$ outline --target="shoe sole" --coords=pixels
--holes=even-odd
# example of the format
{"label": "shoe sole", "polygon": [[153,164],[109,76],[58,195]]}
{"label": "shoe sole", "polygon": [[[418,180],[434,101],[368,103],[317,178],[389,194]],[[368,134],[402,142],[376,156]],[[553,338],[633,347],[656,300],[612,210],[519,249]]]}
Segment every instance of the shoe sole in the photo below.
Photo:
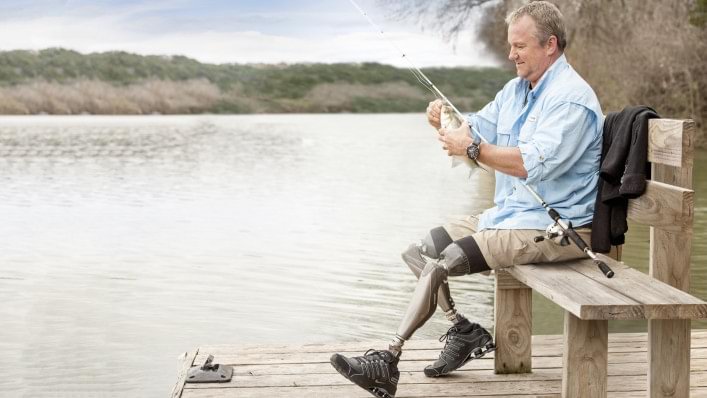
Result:
{"label": "shoe sole", "polygon": [[492,342],[488,342],[483,348],[479,347],[475,348],[469,355],[458,367],[436,374],[432,375],[425,372],[425,376],[430,377],[437,377],[444,376],[462,367],[469,362],[474,359],[478,359],[484,357],[487,353],[495,351],[496,345]]}
{"label": "shoe sole", "polygon": [[333,357],[330,360],[331,365],[337,370],[337,372],[357,386],[372,394],[374,396],[380,398],[395,398],[395,396],[390,394],[385,390],[377,387],[369,388],[363,387],[358,384],[347,375],[345,370],[338,366]]}

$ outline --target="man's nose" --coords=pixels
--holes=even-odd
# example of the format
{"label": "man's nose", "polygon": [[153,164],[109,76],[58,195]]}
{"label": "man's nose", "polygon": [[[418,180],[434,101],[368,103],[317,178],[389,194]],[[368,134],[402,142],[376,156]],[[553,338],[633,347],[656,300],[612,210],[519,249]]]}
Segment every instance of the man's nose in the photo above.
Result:
{"label": "man's nose", "polygon": [[513,49],[512,48],[509,52],[508,58],[510,61],[514,61],[515,60],[517,55]]}

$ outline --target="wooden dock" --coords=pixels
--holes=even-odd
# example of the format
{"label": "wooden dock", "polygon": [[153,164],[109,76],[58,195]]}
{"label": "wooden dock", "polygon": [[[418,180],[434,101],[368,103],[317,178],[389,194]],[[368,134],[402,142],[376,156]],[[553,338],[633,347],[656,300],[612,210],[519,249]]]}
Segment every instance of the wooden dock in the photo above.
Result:
{"label": "wooden dock", "polygon": [[[339,375],[329,364],[331,353],[339,352],[348,355],[360,355],[370,348],[381,348],[381,341],[373,343],[344,343],[277,346],[270,345],[248,346],[204,346],[187,356],[172,394],[172,398],[243,397],[373,397],[366,392]],[[481,359],[472,361],[458,371],[443,378],[426,378],[421,370],[437,358],[443,344],[435,340],[413,340],[407,343],[399,367],[401,374],[397,397],[560,397],[561,389],[563,335],[541,335],[532,337],[533,353],[532,363],[533,373],[498,375],[493,373],[494,363],[492,353]],[[608,397],[647,397],[647,335],[643,333],[618,333],[609,335]],[[690,397],[707,397],[707,330],[692,330]],[[234,366],[234,378],[228,383],[196,384],[184,383],[186,370],[194,364],[203,364],[208,354],[214,355],[214,363],[226,364]]]}

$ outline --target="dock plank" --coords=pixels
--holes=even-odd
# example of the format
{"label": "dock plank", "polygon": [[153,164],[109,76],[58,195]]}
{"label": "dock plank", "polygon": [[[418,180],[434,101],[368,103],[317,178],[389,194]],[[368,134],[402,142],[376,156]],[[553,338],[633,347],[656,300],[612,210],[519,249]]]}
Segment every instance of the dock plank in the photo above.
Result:
{"label": "dock plank", "polygon": [[[368,346],[374,347],[382,345],[383,340],[368,340],[370,341],[303,344],[279,345],[248,344],[242,345],[204,345],[200,347],[201,352],[206,352],[235,353],[240,354],[249,352],[258,354],[271,353],[279,354],[297,352],[332,352],[332,350],[345,351],[355,351]],[[631,342],[647,342],[647,333],[614,333],[609,342],[609,346],[616,346]],[[439,349],[441,343],[434,339],[413,339],[405,343],[405,350],[432,349]],[[532,340],[533,346],[563,344],[563,335],[533,335]],[[693,330],[692,337],[693,343],[707,344],[707,331]]]}
{"label": "dock plank", "polygon": [[[296,368],[289,364],[281,365],[246,365],[238,366],[234,374],[238,376],[261,376],[268,375],[281,376],[309,374],[337,374],[327,361],[326,363],[299,364]],[[628,356],[623,356],[615,361],[609,363],[608,371],[610,375],[629,374],[638,374],[645,373],[647,369],[645,353],[635,353]],[[533,369],[537,370],[555,368],[561,368],[562,364],[561,356],[545,357],[536,358]],[[457,372],[463,372],[481,370],[490,370],[494,369],[493,358],[484,358],[470,362]],[[431,361],[413,361],[405,360],[400,362],[399,367],[400,372],[412,372],[419,371],[428,365]],[[694,371],[707,369],[707,358],[693,358],[691,366]]]}
{"label": "dock plank", "polygon": [[[561,391],[561,383],[560,376],[555,380],[517,380],[509,381],[505,380],[507,375],[493,375],[463,382],[453,383],[400,384],[396,396],[397,398],[414,397],[451,397],[474,396],[534,396],[555,394],[559,395]],[[337,396],[342,397],[371,397],[368,393],[353,385],[298,386],[285,387],[233,388],[217,388],[185,389],[182,398],[203,397],[323,397]],[[647,375],[635,376],[608,377],[608,392],[612,397],[616,393],[630,393],[641,392],[645,395]],[[693,396],[704,396],[704,392],[707,388],[705,384],[705,372],[691,374],[691,380]]]}
{"label": "dock plank", "polygon": [[198,354],[199,350],[197,349],[191,352],[187,352],[184,358],[184,360],[178,374],[177,380],[171,394],[170,398],[179,398],[184,387],[187,373],[190,368],[194,363],[195,359]]}
{"label": "dock plank", "polygon": [[[214,362],[232,365],[279,364],[324,363],[328,363],[331,354],[336,352],[349,356],[360,355],[368,349],[376,346],[363,345],[358,349],[349,351],[333,347],[330,351],[313,353],[307,352],[301,353],[297,352],[277,354],[238,353],[215,351],[209,351],[202,348],[200,353],[194,363],[202,363],[208,354],[214,355]],[[433,349],[420,349],[416,350],[406,349],[403,355],[403,360],[436,360],[443,345],[437,341],[437,346]],[[635,343],[614,344],[609,346],[609,351],[617,354],[635,352],[646,352],[646,343],[633,342]],[[533,345],[533,357],[562,356],[562,353],[557,351],[556,346],[552,345]],[[705,341],[701,345],[697,344],[694,349],[705,348]],[[490,353],[487,357],[494,358],[494,354]]]}

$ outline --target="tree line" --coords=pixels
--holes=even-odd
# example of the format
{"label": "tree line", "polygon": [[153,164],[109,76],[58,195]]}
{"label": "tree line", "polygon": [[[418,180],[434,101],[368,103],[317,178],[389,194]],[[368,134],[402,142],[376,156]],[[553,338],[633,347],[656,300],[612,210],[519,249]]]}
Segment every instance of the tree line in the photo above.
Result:
{"label": "tree line", "polygon": [[[0,114],[131,114],[234,113],[276,113],[291,112],[310,113],[333,112],[422,112],[433,97],[408,70],[375,63],[347,64],[288,64],[270,65],[240,64],[207,64],[182,56],[145,56],[123,52],[113,52],[86,54],[64,49],[55,48],[38,51],[0,51]],[[474,110],[486,104],[512,75],[510,71],[494,68],[428,68],[423,70],[460,108]]]}

